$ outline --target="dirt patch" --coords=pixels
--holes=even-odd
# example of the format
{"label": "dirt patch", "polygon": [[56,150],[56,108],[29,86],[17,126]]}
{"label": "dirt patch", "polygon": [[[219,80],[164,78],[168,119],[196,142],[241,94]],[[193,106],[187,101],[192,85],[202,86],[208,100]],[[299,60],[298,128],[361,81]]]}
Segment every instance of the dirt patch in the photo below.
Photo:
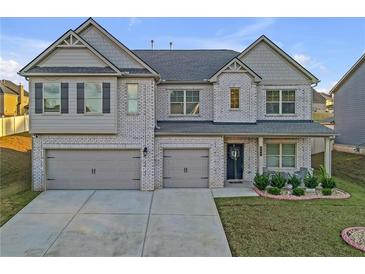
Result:
{"label": "dirt patch", "polygon": [[21,152],[26,152],[32,149],[32,140],[31,135],[27,133],[23,133],[23,134],[12,135],[3,137],[0,138],[0,148],[3,148],[15,150]]}

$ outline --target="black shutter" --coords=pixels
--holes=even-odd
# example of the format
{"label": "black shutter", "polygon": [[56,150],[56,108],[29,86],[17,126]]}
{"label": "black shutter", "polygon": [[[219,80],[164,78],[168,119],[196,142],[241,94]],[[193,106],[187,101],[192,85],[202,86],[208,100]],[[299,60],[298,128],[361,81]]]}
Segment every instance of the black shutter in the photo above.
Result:
{"label": "black shutter", "polygon": [[61,113],[68,113],[69,111],[69,84],[67,83],[61,83]]}
{"label": "black shutter", "polygon": [[42,113],[43,111],[43,83],[35,83],[35,113]]}
{"label": "black shutter", "polygon": [[110,83],[103,83],[102,87],[103,89],[102,100],[102,112],[105,113],[110,113]]}
{"label": "black shutter", "polygon": [[77,83],[77,113],[84,113],[84,83]]}

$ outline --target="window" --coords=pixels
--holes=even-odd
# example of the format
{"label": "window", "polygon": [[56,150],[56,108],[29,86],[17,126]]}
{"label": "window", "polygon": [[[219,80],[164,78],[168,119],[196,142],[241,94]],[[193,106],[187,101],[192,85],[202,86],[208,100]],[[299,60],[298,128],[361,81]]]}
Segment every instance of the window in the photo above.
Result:
{"label": "window", "polygon": [[175,90],[170,92],[170,114],[177,115],[179,114],[184,115],[195,115],[199,114],[199,91],[179,90]]}
{"label": "window", "polygon": [[295,167],[296,163],[296,144],[267,144],[266,147],[266,163],[267,167],[285,168],[286,167]]}
{"label": "window", "polygon": [[295,90],[267,90],[266,93],[266,113],[269,114],[294,114],[295,112]]}
{"label": "window", "polygon": [[230,108],[233,109],[238,109],[239,107],[239,89],[237,88],[231,88],[230,91]]}
{"label": "window", "polygon": [[46,113],[60,113],[61,94],[60,89],[60,84],[58,83],[44,83],[43,88],[44,111]]}
{"label": "window", "polygon": [[85,113],[102,113],[102,88],[101,84],[93,83],[85,83]]}
{"label": "window", "polygon": [[128,97],[128,112],[129,114],[133,114],[138,113],[138,84],[129,84],[127,85]]}

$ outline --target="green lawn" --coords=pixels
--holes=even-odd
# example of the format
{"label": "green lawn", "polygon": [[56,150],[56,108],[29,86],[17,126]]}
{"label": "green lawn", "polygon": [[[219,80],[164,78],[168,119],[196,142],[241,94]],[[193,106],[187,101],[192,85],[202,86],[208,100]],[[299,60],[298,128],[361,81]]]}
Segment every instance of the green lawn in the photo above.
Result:
{"label": "green lawn", "polygon": [[[347,200],[284,201],[272,200],[259,197],[233,198],[218,198],[216,202],[233,256],[365,256],[365,253],[352,248],[343,242],[339,235],[343,228],[351,226],[365,226],[365,157],[344,153],[334,152],[333,159],[333,171],[338,187],[351,193],[352,197]],[[313,160],[313,166],[318,167],[323,161],[323,155],[314,155]]]}
{"label": "green lawn", "polygon": [[323,112],[316,112],[312,113],[312,119],[315,121],[320,121],[334,116],[333,113]]}
{"label": "green lawn", "polygon": [[31,137],[27,134],[17,134],[19,135],[8,136],[0,138],[0,227],[39,194],[38,192],[31,192]]}

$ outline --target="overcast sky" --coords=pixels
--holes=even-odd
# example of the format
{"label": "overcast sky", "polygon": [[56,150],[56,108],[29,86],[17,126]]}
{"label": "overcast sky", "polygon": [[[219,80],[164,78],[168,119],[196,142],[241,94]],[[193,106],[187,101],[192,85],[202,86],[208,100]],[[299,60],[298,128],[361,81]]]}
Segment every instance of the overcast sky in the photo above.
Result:
{"label": "overcast sky", "polygon": [[[260,36],[264,34],[320,79],[317,91],[327,92],[365,51],[365,18],[359,18],[93,18],[96,20],[130,49],[141,49],[150,48],[150,39],[154,40],[156,49],[167,49],[171,40],[175,49],[202,49],[223,48],[241,51]],[[0,77],[27,84],[16,72],[25,65],[69,29],[76,29],[86,18],[0,18]]]}

